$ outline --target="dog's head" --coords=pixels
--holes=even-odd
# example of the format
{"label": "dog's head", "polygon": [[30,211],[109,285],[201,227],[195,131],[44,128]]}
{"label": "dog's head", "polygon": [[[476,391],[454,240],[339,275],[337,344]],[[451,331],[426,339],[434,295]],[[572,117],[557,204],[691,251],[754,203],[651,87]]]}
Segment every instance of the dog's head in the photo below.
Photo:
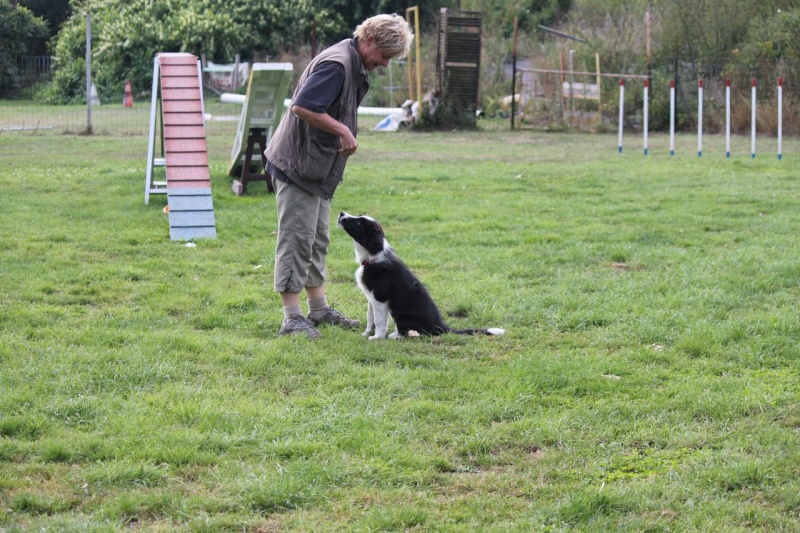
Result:
{"label": "dog's head", "polygon": [[[342,211],[338,218],[338,225],[344,229],[353,240],[356,246],[358,261],[363,261],[371,257],[378,256],[388,248],[383,230],[379,223],[372,218],[364,215],[358,216],[354,216]],[[359,254],[359,248],[364,252]]]}

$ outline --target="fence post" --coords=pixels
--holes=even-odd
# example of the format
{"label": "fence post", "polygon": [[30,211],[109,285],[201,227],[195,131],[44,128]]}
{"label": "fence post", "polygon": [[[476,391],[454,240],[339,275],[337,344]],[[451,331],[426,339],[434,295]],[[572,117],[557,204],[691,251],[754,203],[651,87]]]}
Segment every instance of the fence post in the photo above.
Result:
{"label": "fence post", "polygon": [[777,91],[778,103],[777,113],[778,111],[777,124],[778,150],[778,160],[782,160],[782,129],[783,109],[782,102],[783,82],[783,78],[779,76],[778,81],[778,87]]}
{"label": "fence post", "polygon": [[87,123],[86,134],[92,134],[91,103],[91,87],[92,83],[91,78],[91,16],[89,11],[87,9],[86,16],[86,26],[85,30],[86,36],[86,50],[85,54],[86,74],[86,94],[87,116]]}
{"label": "fence post", "polygon": [[643,96],[644,100],[643,105],[644,105],[643,114],[644,114],[643,121],[643,134],[644,156],[648,155],[648,139],[649,119],[648,121],[649,107],[648,103],[649,95],[649,78],[644,80]]}
{"label": "fence post", "polygon": [[698,82],[698,157],[702,157],[702,140],[703,118],[703,81],[701,78]]}
{"label": "fence post", "polygon": [[597,115],[597,119],[598,127],[602,127],[602,108],[601,104],[602,100],[602,86],[601,81],[600,58],[599,53],[596,53],[595,57],[596,63],[596,70],[597,94],[598,108]]}
{"label": "fence post", "polygon": [[624,78],[621,78],[619,83],[620,89],[619,112],[619,123],[618,130],[619,128],[618,139],[618,152],[622,154],[623,148],[622,140],[623,138],[623,120],[624,114],[623,110],[624,104]]}
{"label": "fence post", "polygon": [[515,128],[516,100],[515,96],[516,94],[516,81],[517,59],[517,48],[518,26],[518,18],[514,16],[513,27],[513,38],[512,61],[512,76],[511,99],[511,115],[510,128],[513,132]]}
{"label": "fence post", "polygon": [[576,101],[574,91],[575,82],[574,81],[574,54],[575,50],[569,50],[569,69],[570,73],[569,78],[569,83],[570,91],[569,89],[570,107],[570,127],[571,129],[575,127],[576,113]]}
{"label": "fence post", "polygon": [[726,116],[726,157],[730,159],[730,136],[731,124],[730,126],[731,118],[731,84],[730,79],[726,79],[725,83],[726,85],[725,92],[726,104],[725,102]]}
{"label": "fence post", "polygon": [[675,80],[673,79],[670,83],[670,156],[674,156],[675,136]]}
{"label": "fence post", "polygon": [[751,156],[754,160],[756,156],[756,87],[757,83],[756,78],[752,78],[751,103]]}

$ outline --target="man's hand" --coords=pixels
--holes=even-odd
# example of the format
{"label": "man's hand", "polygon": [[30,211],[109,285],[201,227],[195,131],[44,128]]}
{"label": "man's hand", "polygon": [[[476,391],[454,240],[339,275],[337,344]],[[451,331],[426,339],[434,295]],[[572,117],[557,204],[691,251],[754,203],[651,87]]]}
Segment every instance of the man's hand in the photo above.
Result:
{"label": "man's hand", "polygon": [[326,113],[317,113],[299,106],[293,105],[290,110],[299,118],[310,125],[328,133],[334,134],[339,136],[341,146],[338,153],[348,156],[353,155],[356,151],[358,147],[358,143],[355,137],[352,133],[349,128]]}

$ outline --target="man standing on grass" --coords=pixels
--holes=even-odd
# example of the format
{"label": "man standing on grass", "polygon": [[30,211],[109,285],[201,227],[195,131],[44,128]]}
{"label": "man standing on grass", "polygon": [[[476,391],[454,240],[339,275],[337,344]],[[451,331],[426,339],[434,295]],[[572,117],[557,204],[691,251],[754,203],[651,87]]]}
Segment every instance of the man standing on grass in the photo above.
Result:
{"label": "man standing on grass", "polygon": [[[274,289],[281,295],[284,317],[279,333],[285,335],[304,334],[310,338],[317,338],[321,336],[315,325],[328,324],[356,330],[361,324],[344,316],[327,304],[324,287],[328,246],[331,200],[342,178],[347,158],[357,150],[357,110],[369,88],[368,71],[387,65],[391,59],[407,55],[414,37],[406,21],[397,15],[377,15],[366,20],[356,28],[353,39],[346,39],[332,46],[313,59],[301,75],[292,98],[291,112],[284,115],[265,152],[267,160],[266,171],[273,176],[278,216],[278,230],[274,274]],[[300,306],[300,293],[304,288],[307,296],[308,316],[303,315]]]}

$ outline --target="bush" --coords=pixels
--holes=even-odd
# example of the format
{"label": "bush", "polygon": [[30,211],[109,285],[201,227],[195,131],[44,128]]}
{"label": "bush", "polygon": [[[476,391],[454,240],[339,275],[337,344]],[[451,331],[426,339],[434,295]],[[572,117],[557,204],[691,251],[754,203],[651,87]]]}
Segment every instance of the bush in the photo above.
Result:
{"label": "bush", "polygon": [[[283,2],[232,0],[191,0],[179,3],[166,0],[97,0],[92,3],[92,60],[93,78],[101,100],[119,95],[126,80],[130,80],[133,92],[140,97],[148,96],[152,86],[153,59],[158,52],[185,52],[217,62],[231,62],[238,52],[243,61],[262,60],[264,56],[280,54],[283,49],[298,48],[310,40],[312,20],[316,20],[317,33],[320,44],[329,44],[349,34],[331,22],[336,18],[326,10],[316,10],[310,1]],[[65,23],[54,44],[56,60],[53,89],[43,96],[53,103],[68,103],[85,100],[85,10],[75,9],[72,17]]]}
{"label": "bush", "polygon": [[12,6],[8,0],[0,0],[0,94],[17,90],[20,86],[20,73],[17,66],[17,57],[27,53],[27,47],[26,42],[32,39],[44,37],[47,32],[45,22],[41,19],[36,17],[28,10],[21,6]]}

